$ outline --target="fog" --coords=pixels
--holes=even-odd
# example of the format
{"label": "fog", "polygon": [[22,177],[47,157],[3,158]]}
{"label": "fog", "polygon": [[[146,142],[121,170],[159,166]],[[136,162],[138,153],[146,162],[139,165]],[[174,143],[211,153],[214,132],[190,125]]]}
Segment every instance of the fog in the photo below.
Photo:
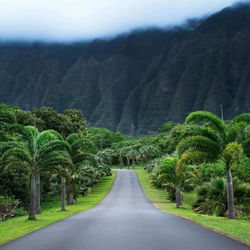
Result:
{"label": "fog", "polygon": [[176,25],[182,25],[187,19],[194,18],[199,18],[213,13],[238,2],[240,2],[236,0],[140,0],[44,0],[0,0],[0,40],[5,41],[13,41],[17,40],[30,41],[45,41],[68,42],[82,40],[87,40],[97,38],[107,38],[136,29],[152,27],[167,28]]}

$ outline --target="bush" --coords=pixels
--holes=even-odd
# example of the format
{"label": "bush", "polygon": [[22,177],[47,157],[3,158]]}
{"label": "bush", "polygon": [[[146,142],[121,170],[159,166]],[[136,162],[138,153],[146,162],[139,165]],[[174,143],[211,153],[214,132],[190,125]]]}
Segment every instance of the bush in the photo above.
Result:
{"label": "bush", "polygon": [[[207,214],[213,215],[214,214],[218,216],[226,216],[227,210],[227,198],[226,183],[223,178],[213,179],[210,183],[207,183],[201,186],[196,189],[197,195],[197,199],[194,204],[193,209],[196,213]],[[235,206],[238,214],[242,214],[247,215],[250,211],[249,212],[250,198],[249,200],[250,189],[247,184],[241,182],[238,178],[234,178],[234,194]]]}
{"label": "bush", "polygon": [[225,164],[221,161],[219,161],[215,163],[204,163],[202,164],[200,170],[201,168],[201,182],[208,182],[212,179],[219,177],[224,177],[226,173],[225,170]]}
{"label": "bush", "polygon": [[8,219],[15,216],[14,212],[16,208],[17,208],[19,204],[19,200],[15,200],[14,198],[5,196],[0,196],[0,221],[3,221]]}
{"label": "bush", "polygon": [[14,209],[14,211],[13,212],[15,217],[23,216],[27,214],[26,210],[22,207]]}

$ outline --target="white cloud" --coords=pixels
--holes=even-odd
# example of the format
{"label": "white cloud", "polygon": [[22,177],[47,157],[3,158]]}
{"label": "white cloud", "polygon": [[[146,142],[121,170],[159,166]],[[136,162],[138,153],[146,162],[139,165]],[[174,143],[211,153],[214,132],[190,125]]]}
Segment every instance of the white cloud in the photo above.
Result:
{"label": "white cloud", "polygon": [[105,37],[129,31],[133,29],[156,26],[159,27],[165,27],[178,24],[182,24],[188,18],[200,17],[212,13],[240,1],[236,0],[0,0],[0,39],[14,40],[18,39],[27,40],[64,41],[72,41],[96,38]]}

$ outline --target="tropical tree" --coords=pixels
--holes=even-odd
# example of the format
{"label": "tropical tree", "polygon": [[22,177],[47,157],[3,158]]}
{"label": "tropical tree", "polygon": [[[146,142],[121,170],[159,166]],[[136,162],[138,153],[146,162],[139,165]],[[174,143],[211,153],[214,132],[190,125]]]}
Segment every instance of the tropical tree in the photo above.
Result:
{"label": "tropical tree", "polygon": [[111,165],[112,163],[113,158],[115,155],[115,151],[113,149],[107,148],[105,149],[100,151],[99,150],[97,154],[98,160],[100,163],[101,164],[107,164]]}
{"label": "tropical tree", "polygon": [[146,163],[146,162],[151,160],[157,156],[158,155],[158,151],[157,147],[150,145],[145,145],[147,146],[143,146],[139,148],[139,158],[142,162]]}
{"label": "tropical tree", "polygon": [[139,153],[136,149],[131,146],[127,146],[120,149],[120,157],[119,157],[122,162],[124,157],[125,159],[126,157],[127,164],[128,169],[131,161],[132,161],[133,169],[135,166],[135,162],[139,157]]}
{"label": "tropical tree", "polygon": [[87,130],[87,139],[91,140],[94,144],[99,150],[103,150],[107,148],[111,147],[112,144],[118,143],[123,141],[124,140],[123,135],[119,132],[113,132],[105,128],[98,128],[92,127]]}
{"label": "tropical tree", "polygon": [[[189,183],[190,181],[194,176],[191,170],[191,167],[188,167],[184,165],[182,165],[182,167],[177,168],[177,166],[178,158],[166,157],[160,164],[157,170],[157,181],[159,186],[164,187],[165,187],[170,194],[170,196],[171,200],[175,200],[177,209],[178,207],[179,209],[181,205],[182,207],[182,201],[181,190],[185,184]],[[171,194],[175,194],[175,199],[172,199]]]}
{"label": "tropical tree", "polygon": [[65,138],[69,135],[73,133],[83,133],[84,135],[86,128],[86,122],[81,111],[80,110],[70,109],[66,109],[63,114],[59,114],[53,109],[49,107],[42,107],[39,109],[35,108],[34,110],[33,108],[32,115],[34,116],[36,127],[41,131],[52,129],[58,132]]}
{"label": "tropical tree", "polygon": [[203,111],[198,111],[190,114],[186,119],[185,123],[186,125],[199,124],[191,126],[188,133],[186,133],[186,137],[178,144],[177,149],[180,158],[176,167],[180,167],[184,164],[200,164],[204,162],[215,162],[221,159],[224,161],[227,177],[227,196],[228,214],[228,218],[232,219],[236,218],[234,205],[233,188],[232,176],[231,171],[231,167],[239,161],[242,155],[242,147],[239,143],[235,141],[235,130],[228,128],[224,122],[215,115],[209,112]]}
{"label": "tropical tree", "polygon": [[53,172],[57,173],[56,174],[56,176],[60,177],[61,181],[61,211],[66,211],[66,195],[67,193],[66,188],[67,178],[68,180],[70,179],[70,175],[69,171],[73,166],[73,164],[70,157],[66,151],[56,151],[58,152],[53,152],[54,156],[53,159],[54,160],[49,163],[54,165],[53,166],[49,165],[52,167]]}
{"label": "tropical tree", "polygon": [[2,142],[0,145],[1,162],[5,165],[5,169],[12,167],[21,167],[25,168],[28,172],[29,177],[30,181],[30,200],[29,219],[32,220],[36,219],[35,213],[40,211],[40,171],[43,169],[48,167],[51,162],[55,161],[55,156],[52,152],[65,150],[67,148],[67,144],[62,140],[60,135],[54,131],[44,131],[43,133],[39,133],[37,129],[34,127],[27,126],[29,127],[24,127],[19,131],[23,134],[21,140],[14,140],[6,142]]}
{"label": "tropical tree", "polygon": [[68,188],[68,204],[73,204],[74,200],[77,196],[76,183],[80,176],[79,174],[80,170],[82,170],[84,166],[91,165],[96,165],[97,163],[97,159],[96,161],[95,154],[96,150],[92,142],[78,134],[70,134],[66,139],[66,140],[68,147],[68,154],[72,162],[71,169],[70,167],[69,172],[70,178]]}

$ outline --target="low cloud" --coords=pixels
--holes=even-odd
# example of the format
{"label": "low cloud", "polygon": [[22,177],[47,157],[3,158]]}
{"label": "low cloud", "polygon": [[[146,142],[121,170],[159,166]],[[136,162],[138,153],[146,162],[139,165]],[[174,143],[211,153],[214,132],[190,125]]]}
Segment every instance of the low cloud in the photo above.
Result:
{"label": "low cloud", "polygon": [[66,42],[109,37],[135,29],[149,27],[158,27],[163,28],[181,24],[186,20],[190,18],[199,18],[217,11],[240,1],[234,0],[136,0],[36,0],[0,0],[0,40],[49,41]]}

